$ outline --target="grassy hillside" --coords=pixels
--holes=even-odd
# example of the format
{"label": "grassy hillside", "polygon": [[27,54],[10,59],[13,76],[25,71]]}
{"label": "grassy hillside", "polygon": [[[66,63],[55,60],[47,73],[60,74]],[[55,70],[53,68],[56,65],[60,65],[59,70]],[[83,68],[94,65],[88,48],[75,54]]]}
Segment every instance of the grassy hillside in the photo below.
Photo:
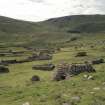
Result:
{"label": "grassy hillside", "polygon": [[[95,31],[99,32],[100,31],[104,31],[105,30],[104,27],[101,26],[105,25],[105,16],[103,15],[75,15],[73,16],[69,16],[58,18],[50,19],[45,22],[46,23],[51,25],[55,25],[53,26],[60,28],[58,29],[62,29],[66,31],[67,30],[72,30],[70,31],[75,30],[76,30],[76,27],[78,31],[78,27],[80,29],[84,28],[82,29],[84,30],[80,30],[81,32],[88,32],[86,31],[89,29],[87,28],[91,29],[92,26],[93,31],[89,30],[91,31],[87,31],[90,32],[95,32]],[[96,30],[95,26],[96,27],[100,27],[98,31]],[[87,29],[85,31],[85,29],[86,27]],[[85,28],[83,26],[84,24]]]}
{"label": "grassy hillside", "polygon": [[[0,41],[1,43],[5,41],[6,43],[7,41],[9,46],[9,44],[18,45],[35,46],[35,47],[39,46],[40,47],[47,45],[46,47],[50,46],[49,45],[54,46],[55,46],[56,43],[58,45],[65,42],[70,41],[71,37],[74,36],[78,36],[83,33],[104,33],[105,31],[105,27],[104,29],[105,23],[105,16],[103,15],[76,15],[72,16],[68,16],[59,18],[50,19],[46,21],[42,22],[36,22],[38,23],[23,21],[17,20],[5,17],[0,16]],[[52,45],[52,41],[53,43],[55,42],[55,44],[54,44]]]}
{"label": "grassy hillside", "polygon": [[[104,105],[105,103],[105,76],[105,63],[92,66],[96,69],[96,73],[83,73],[77,76],[69,78],[67,80],[56,82],[58,81],[52,81],[54,75],[56,71],[56,68],[54,71],[50,71],[32,70],[32,66],[36,65],[37,64],[43,64],[51,62],[56,65],[63,61],[64,61],[71,64],[72,63],[82,63],[85,61],[89,61],[96,58],[101,58],[105,59],[105,35],[103,34],[95,34],[95,38],[93,34],[84,34],[84,36],[80,39],[67,44],[70,46],[68,46],[60,49],[62,50],[57,52],[53,55],[53,60],[43,61],[35,61],[27,63],[9,65],[10,73],[4,74],[0,74],[0,101],[1,105],[23,105],[23,103],[28,102],[32,105],[64,105],[65,102],[69,105]],[[36,52],[30,50],[28,51],[22,47],[3,47],[3,45],[1,49],[0,47],[0,51],[12,50],[15,51],[25,51],[24,55],[20,56],[14,56],[0,57],[1,60],[10,59],[21,59],[25,58],[31,54]],[[41,81],[33,83],[29,80],[33,75],[37,75],[41,77]],[[82,51],[83,51],[87,52],[88,56],[82,57],[75,57],[76,53]],[[94,77],[94,80],[84,80],[83,77],[85,75],[90,75]],[[79,100],[73,99],[75,100],[71,99],[74,97],[80,97],[80,99]],[[79,48],[75,49],[75,47],[76,46]],[[93,46],[95,47],[90,47]]]}
{"label": "grassy hillside", "polygon": [[26,32],[31,33],[38,30],[40,26],[41,29],[41,26],[35,23],[23,21],[12,19],[13,18],[3,17],[1,15],[0,20],[0,31],[5,33],[8,34],[15,34],[28,33]]}

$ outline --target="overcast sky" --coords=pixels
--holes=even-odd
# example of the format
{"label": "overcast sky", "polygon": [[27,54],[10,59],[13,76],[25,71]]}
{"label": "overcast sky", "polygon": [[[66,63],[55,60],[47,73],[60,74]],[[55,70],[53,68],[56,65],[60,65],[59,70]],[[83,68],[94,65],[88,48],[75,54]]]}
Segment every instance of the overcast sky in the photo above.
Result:
{"label": "overcast sky", "polygon": [[31,21],[39,21],[50,18],[54,17],[58,17],[67,15],[84,14],[105,14],[105,0],[0,0],[0,15],[6,16],[18,19],[26,20]]}

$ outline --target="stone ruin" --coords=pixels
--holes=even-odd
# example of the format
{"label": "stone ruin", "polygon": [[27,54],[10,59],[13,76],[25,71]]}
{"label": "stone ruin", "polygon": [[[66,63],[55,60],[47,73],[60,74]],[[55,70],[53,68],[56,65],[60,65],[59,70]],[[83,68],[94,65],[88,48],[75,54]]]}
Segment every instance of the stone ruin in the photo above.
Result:
{"label": "stone ruin", "polygon": [[95,72],[95,70],[92,66],[91,64],[65,64],[67,63],[58,65],[57,71],[54,77],[54,80],[58,81],[66,79],[68,75],[70,76],[74,76],[84,72],[89,72],[87,73]]}
{"label": "stone ruin", "polygon": [[91,64],[74,64],[70,65],[68,69],[68,73],[71,75],[77,75],[83,72],[89,72],[87,73],[95,72],[95,70]]}
{"label": "stone ruin", "polygon": [[19,56],[25,53],[25,51],[15,51],[9,50],[7,51],[3,51],[1,52],[0,50],[0,56]]}
{"label": "stone ruin", "polygon": [[0,65],[4,65],[15,64],[21,63],[30,62],[38,60],[51,60],[52,59],[52,55],[50,54],[42,53],[38,53],[40,54],[35,54],[30,57],[20,60],[13,59],[9,60],[2,60],[0,61]]}
{"label": "stone ruin", "polygon": [[55,51],[55,49],[36,49],[36,51],[42,53],[53,54]]}
{"label": "stone ruin", "polygon": [[6,65],[13,64],[17,63],[17,60],[1,60],[0,63],[2,65]]}
{"label": "stone ruin", "polygon": [[39,60],[51,60],[52,59],[52,55],[47,53],[39,53],[38,58],[39,56]]}
{"label": "stone ruin", "polygon": [[1,65],[0,68],[0,73],[8,73],[9,71],[10,70],[6,67]]}
{"label": "stone ruin", "polygon": [[57,72],[54,77],[54,80],[58,81],[63,80],[65,80],[67,76],[68,64],[59,64],[57,68]]}
{"label": "stone ruin", "polygon": [[31,61],[38,60],[51,60],[52,59],[52,55],[45,53],[38,53],[40,54],[35,54],[30,57],[26,58]]}
{"label": "stone ruin", "polygon": [[95,64],[99,64],[104,63],[104,59],[101,58],[99,59],[94,60],[90,63]]}
{"label": "stone ruin", "polygon": [[87,56],[87,52],[78,52],[75,57],[82,57]]}
{"label": "stone ruin", "polygon": [[50,63],[49,64],[37,65],[33,66],[32,69],[37,70],[52,71],[53,69],[54,71],[55,65]]}
{"label": "stone ruin", "polygon": [[0,65],[6,65],[7,66],[11,64],[17,64],[21,63],[30,62],[30,61],[26,59],[18,60],[14,59],[12,60],[2,60],[0,61]]}

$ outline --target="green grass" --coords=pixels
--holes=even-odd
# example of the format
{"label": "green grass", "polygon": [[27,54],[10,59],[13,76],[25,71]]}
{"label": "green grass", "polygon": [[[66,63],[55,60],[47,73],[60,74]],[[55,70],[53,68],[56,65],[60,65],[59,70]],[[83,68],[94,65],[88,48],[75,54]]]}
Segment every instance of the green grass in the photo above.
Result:
{"label": "green grass", "polygon": [[[69,43],[66,47],[62,48],[60,52],[55,53],[52,61],[37,61],[28,63],[12,65],[9,66],[10,72],[11,73],[5,74],[0,74],[0,101],[1,105],[21,105],[25,102],[30,102],[31,105],[61,105],[65,102],[69,103],[73,100],[70,99],[74,96],[80,96],[81,98],[79,103],[75,103],[74,105],[104,105],[105,103],[105,93],[104,95],[105,89],[105,85],[102,85],[103,82],[105,82],[105,64],[95,65],[94,68],[95,68],[97,72],[89,74],[94,76],[95,80],[83,80],[83,75],[88,73],[84,73],[74,77],[70,78],[67,80],[62,81],[58,82],[52,81],[56,69],[53,71],[49,71],[43,72],[45,71],[40,71],[32,70],[32,66],[36,64],[42,64],[50,62],[54,63],[56,65],[63,61],[67,62],[68,63],[82,63],[87,60],[91,60],[95,58],[99,58],[101,57],[105,59],[105,55],[104,44],[103,45],[98,43],[99,41],[101,42],[103,41],[105,36],[100,34],[101,35],[96,35],[96,37],[92,37],[86,36],[81,39],[74,42]],[[42,81],[38,82],[32,83],[31,84],[30,79],[33,75],[39,75]],[[76,59],[75,54],[80,51],[85,51],[89,54],[88,55],[87,57],[77,57]],[[25,49],[21,48],[12,47],[13,48],[12,49],[20,51],[24,50]],[[77,45],[80,45],[83,44],[83,46],[77,49],[73,48]],[[95,86],[100,88],[100,90],[94,90]],[[94,44],[94,48],[89,47]],[[94,94],[90,93],[92,92],[96,92]],[[6,48],[8,49],[11,48],[11,47]],[[21,59],[21,56],[20,58],[17,59]],[[11,56],[9,59],[11,58],[12,60]],[[3,58],[6,59],[8,58]],[[71,85],[74,84],[76,85]]]}

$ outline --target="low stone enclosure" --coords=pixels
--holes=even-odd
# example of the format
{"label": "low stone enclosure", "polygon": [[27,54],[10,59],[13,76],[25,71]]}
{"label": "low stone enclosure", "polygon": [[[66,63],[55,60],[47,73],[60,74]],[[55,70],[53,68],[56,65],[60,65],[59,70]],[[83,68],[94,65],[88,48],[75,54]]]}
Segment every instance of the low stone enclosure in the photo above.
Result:
{"label": "low stone enclosure", "polygon": [[74,56],[77,57],[82,57],[87,56],[87,52],[79,52]]}
{"label": "low stone enclosure", "polygon": [[0,73],[8,73],[9,71],[9,69],[7,67],[0,65]]}
{"label": "low stone enclosure", "polygon": [[1,60],[0,63],[2,65],[14,64],[17,63],[17,60]]}
{"label": "low stone enclosure", "polygon": [[52,55],[48,54],[34,54],[36,55],[32,55],[31,57],[24,58],[26,59],[18,60],[15,59],[11,60],[2,60],[0,61],[0,65],[5,65],[14,64],[21,63],[30,62],[38,60],[51,60],[52,59]]}
{"label": "low stone enclosure", "polygon": [[24,54],[26,52],[24,51],[14,51],[10,50],[8,51],[4,51],[0,52],[0,57],[4,56],[8,56],[6,57],[11,56],[20,56]]}
{"label": "low stone enclosure", "polygon": [[90,62],[94,65],[95,64],[98,64],[105,63],[104,60],[105,59],[99,58],[101,59],[96,59]]}
{"label": "low stone enclosure", "polygon": [[37,65],[33,66],[32,69],[35,70],[41,70],[46,71],[50,71],[54,70],[55,66],[55,65],[50,63],[50,64]]}
{"label": "low stone enclosure", "polygon": [[52,59],[52,55],[51,54],[43,53],[38,53],[40,54],[35,54],[30,57],[26,58],[29,60],[51,60]]}
{"label": "low stone enclosure", "polygon": [[94,68],[93,68],[91,64],[61,64],[59,65],[58,65],[56,74],[55,75],[53,79],[57,81],[63,80],[67,78],[67,76],[74,76],[84,72],[92,73],[90,72],[96,72]]}

